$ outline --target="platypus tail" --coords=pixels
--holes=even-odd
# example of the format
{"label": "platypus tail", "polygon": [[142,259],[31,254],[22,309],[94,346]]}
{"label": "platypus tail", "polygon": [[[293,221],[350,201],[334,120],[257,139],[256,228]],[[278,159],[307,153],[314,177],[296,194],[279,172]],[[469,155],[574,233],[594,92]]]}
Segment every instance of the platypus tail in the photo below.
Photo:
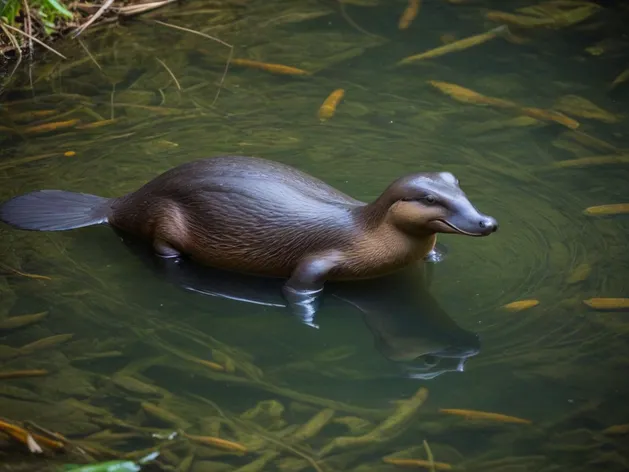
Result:
{"label": "platypus tail", "polygon": [[58,190],[40,190],[12,198],[0,206],[0,220],[18,229],[37,231],[59,231],[106,223],[110,199],[99,197],[94,195]]}

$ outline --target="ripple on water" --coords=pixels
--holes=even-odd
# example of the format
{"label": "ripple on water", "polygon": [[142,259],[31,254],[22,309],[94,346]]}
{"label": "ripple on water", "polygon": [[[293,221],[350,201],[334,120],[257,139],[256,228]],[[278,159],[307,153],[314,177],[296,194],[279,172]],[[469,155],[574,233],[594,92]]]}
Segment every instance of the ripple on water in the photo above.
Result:
{"label": "ripple on water", "polygon": [[[595,330],[588,318],[577,316],[583,285],[566,283],[570,272],[580,264],[598,259],[601,250],[611,244],[609,236],[582,216],[583,196],[569,190],[558,175],[551,179],[536,177],[523,168],[500,169],[494,165],[478,165],[452,169],[455,174],[462,175],[462,186],[475,205],[481,210],[497,218],[501,229],[490,237],[476,239],[454,236],[441,236],[440,241],[450,246],[449,257],[437,271],[438,282],[433,284],[433,290],[457,322],[480,333],[483,341],[481,356],[473,364],[478,366],[514,361],[538,363],[553,356],[557,361],[574,356],[573,347],[586,349],[585,341],[612,335],[601,330]],[[501,308],[504,304],[521,299],[539,299],[540,305],[522,312],[511,313]],[[539,354],[540,349],[553,349],[553,354]],[[595,347],[591,342],[587,347],[591,352]],[[616,240],[622,238],[622,234],[615,234]]]}

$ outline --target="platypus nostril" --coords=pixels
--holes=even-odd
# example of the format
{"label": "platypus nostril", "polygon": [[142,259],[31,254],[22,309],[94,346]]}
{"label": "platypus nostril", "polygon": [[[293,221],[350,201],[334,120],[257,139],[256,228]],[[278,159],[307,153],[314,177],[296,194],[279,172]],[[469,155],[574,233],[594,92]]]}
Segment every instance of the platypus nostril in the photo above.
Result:
{"label": "platypus nostril", "polygon": [[479,223],[480,228],[487,230],[490,232],[494,232],[497,231],[498,227],[498,223],[497,222],[494,218],[490,217],[487,217],[482,219]]}

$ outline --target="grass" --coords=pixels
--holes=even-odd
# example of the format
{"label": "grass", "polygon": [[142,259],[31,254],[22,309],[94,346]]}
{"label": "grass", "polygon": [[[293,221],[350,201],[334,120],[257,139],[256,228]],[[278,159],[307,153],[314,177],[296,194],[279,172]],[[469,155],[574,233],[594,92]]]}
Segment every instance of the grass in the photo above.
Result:
{"label": "grass", "polygon": [[[4,55],[11,53],[19,53],[23,50],[31,50],[34,46],[33,38],[39,38],[47,41],[60,32],[76,23],[78,14],[69,10],[63,3],[57,0],[0,0],[0,21],[2,25],[0,36],[0,52]],[[11,28],[16,28],[24,34],[20,34]]]}
{"label": "grass", "polygon": [[53,49],[48,46],[55,37],[70,34],[76,37],[89,27],[97,23],[114,20],[119,16],[131,16],[161,7],[177,0],[158,0],[147,3],[141,0],[137,1],[107,0],[93,4],[90,0],[82,2],[62,0],[0,0],[0,58],[13,56],[19,60],[25,52],[30,54],[37,45]]}

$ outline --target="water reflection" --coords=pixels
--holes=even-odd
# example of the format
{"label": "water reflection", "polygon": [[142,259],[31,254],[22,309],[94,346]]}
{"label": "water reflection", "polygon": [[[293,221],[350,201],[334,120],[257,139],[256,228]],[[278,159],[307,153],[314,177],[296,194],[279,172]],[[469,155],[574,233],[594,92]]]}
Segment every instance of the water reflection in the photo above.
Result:
{"label": "water reflection", "polygon": [[[400,364],[402,373],[408,377],[428,380],[450,371],[463,371],[467,359],[478,354],[480,350],[480,341],[477,334],[461,328],[442,308],[428,289],[430,275],[422,264],[383,278],[343,283],[330,283],[319,317],[338,316],[351,305],[359,310],[367,326],[373,335],[375,348],[387,359]],[[149,245],[120,231],[115,231],[127,248],[158,276],[179,287],[205,296],[222,298],[241,303],[247,303],[286,309],[286,314],[290,312],[281,291],[284,280],[237,274],[200,265],[188,259],[166,259],[155,256]],[[322,336],[326,336],[325,321],[322,326]]]}

